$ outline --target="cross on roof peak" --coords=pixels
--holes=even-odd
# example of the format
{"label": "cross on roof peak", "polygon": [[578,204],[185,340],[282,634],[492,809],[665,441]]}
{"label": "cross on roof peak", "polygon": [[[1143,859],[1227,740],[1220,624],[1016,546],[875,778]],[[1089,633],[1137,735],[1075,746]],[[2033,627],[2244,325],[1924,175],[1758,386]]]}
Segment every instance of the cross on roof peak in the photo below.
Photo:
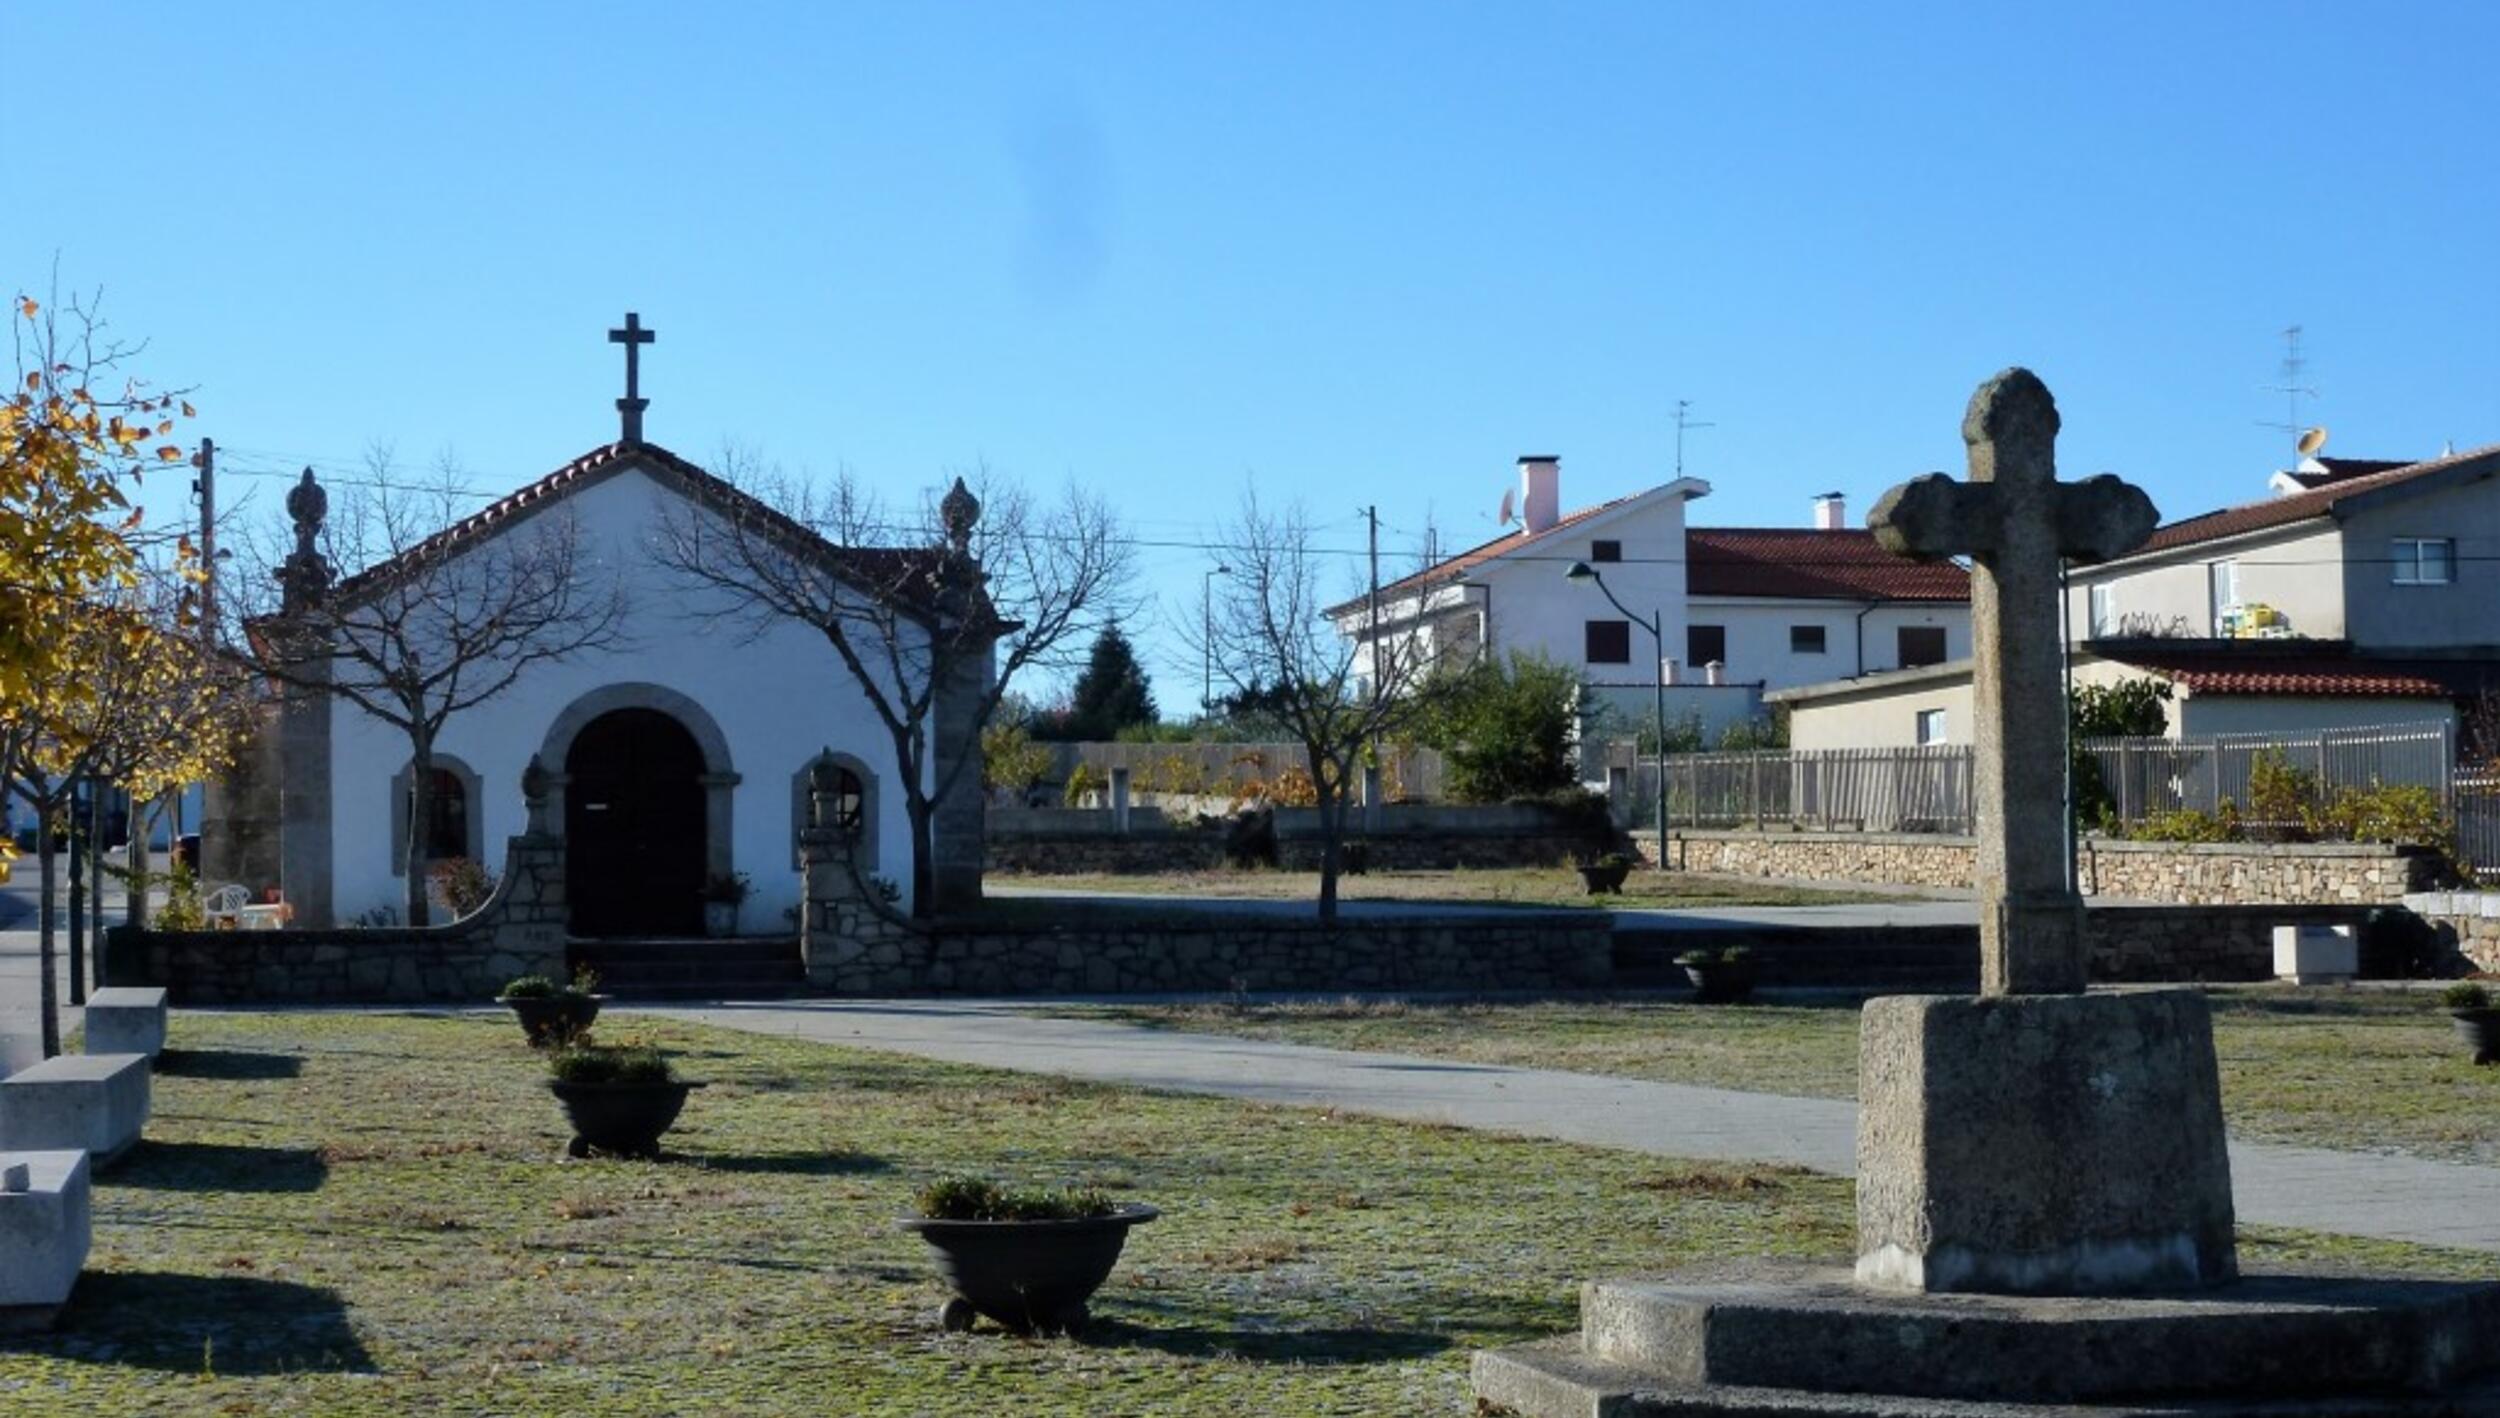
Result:
{"label": "cross on roof peak", "polygon": [[656,342],[656,331],[640,325],[638,313],[628,311],[623,327],[608,331],[609,341],[624,345],[626,358],[626,393],[615,404],[621,415],[621,441],[635,445],[642,441],[641,417],[650,402],[639,395],[638,376],[639,346]]}

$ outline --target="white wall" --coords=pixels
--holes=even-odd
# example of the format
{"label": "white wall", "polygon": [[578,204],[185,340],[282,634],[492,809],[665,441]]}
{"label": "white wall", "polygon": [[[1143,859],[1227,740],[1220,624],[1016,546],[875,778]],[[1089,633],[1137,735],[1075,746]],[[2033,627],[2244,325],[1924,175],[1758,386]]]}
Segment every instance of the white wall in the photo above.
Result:
{"label": "white wall", "polygon": [[2340,639],[2347,634],[2341,538],[2335,523],[2309,521],[2273,534],[2185,548],[2143,563],[2079,570],[2070,579],[2068,616],[2072,640],[2092,639],[2089,587],[2099,583],[2113,587],[2116,634],[2203,638],[2214,635],[2209,566],[2220,561],[2236,561],[2239,604],[2266,604],[2285,614],[2294,637]]}
{"label": "white wall", "polygon": [[[1686,629],[1684,543],[1685,497],[1668,493],[1609,517],[1595,518],[1539,541],[1528,558],[1490,563],[1473,574],[1486,588],[1476,593],[1490,626],[1492,646],[1501,653],[1532,651],[1601,679],[1650,681],[1655,647],[1646,623],[1652,615],[1662,616],[1667,656],[1683,659]],[[1571,561],[1590,559],[1592,540],[1620,541],[1623,561],[1594,566],[1615,598],[1641,619],[1630,628],[1630,663],[1588,665],[1585,654],[1587,621],[1624,619],[1597,586],[1574,583],[1564,577]]]}
{"label": "white wall", "polygon": [[[2390,502],[2356,512],[2341,530],[2352,637],[2357,644],[2370,648],[2487,649],[2500,645],[2500,482],[2486,480]],[[2445,538],[2452,541],[2453,580],[2443,585],[2397,585],[2389,562],[2392,538]]]}
{"label": "white wall", "polygon": [[1967,672],[1961,675],[1925,680],[1863,695],[1834,695],[1791,706],[1790,746],[1799,750],[1901,747],[1917,746],[1917,718],[1921,712],[1942,708],[1946,717],[1945,744],[1969,745],[1975,725],[1973,691]]}
{"label": "white wall", "polygon": [[[1718,624],[1726,629],[1728,679],[1760,682],[1773,689],[1823,682],[1899,668],[1898,629],[1903,626],[1931,626],[1945,629],[1945,659],[1967,658],[1971,653],[1967,604],[1880,603],[1868,611],[1866,603],[1839,600],[1696,596],[1689,601],[1689,621],[1696,625]],[[1821,625],[1826,649],[1820,654],[1792,652],[1792,626]],[[1864,662],[1860,662],[1862,624]]]}
{"label": "white wall", "polygon": [[[800,896],[793,860],[791,776],[824,747],[856,757],[879,770],[877,872],[910,890],[908,821],[889,736],[820,633],[784,623],[752,640],[699,614],[719,602],[681,585],[650,556],[649,539],[663,505],[682,506],[674,494],[637,470],[628,470],[570,497],[585,560],[595,559],[594,575],[621,574],[630,600],[631,646],[527,671],[503,697],[451,719],[436,751],[459,758],[480,775],[486,865],[500,873],[505,841],[526,825],[519,777],[561,711],[595,689],[619,683],[652,683],[685,695],[702,705],[725,736],[739,782],[732,790],[734,868],[752,876],[753,892],[742,910],[742,930],[777,930]],[[399,908],[406,892],[391,860],[391,779],[409,760],[405,734],[340,702],[333,714],[333,902],[342,921],[379,904]]]}

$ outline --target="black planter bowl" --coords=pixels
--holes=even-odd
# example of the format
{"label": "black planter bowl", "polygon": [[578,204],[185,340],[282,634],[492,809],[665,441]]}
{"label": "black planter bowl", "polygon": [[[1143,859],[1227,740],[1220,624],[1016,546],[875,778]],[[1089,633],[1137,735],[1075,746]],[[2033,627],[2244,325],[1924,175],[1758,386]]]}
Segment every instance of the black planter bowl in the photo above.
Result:
{"label": "black planter bowl", "polygon": [[1107,1279],[1122,1251],[1130,1227],[1154,1220],[1160,1213],[1155,1206],[1130,1202],[1104,1217],[1070,1220],[1026,1221],[970,1221],[907,1217],[897,1224],[916,1233],[933,1248],[940,1277],[956,1292],[939,1313],[941,1325],[952,1332],[968,1329],[976,1312],[1018,1334],[1046,1333],[1079,1334],[1088,1320],[1087,1300]]}
{"label": "black planter bowl", "polygon": [[674,1124],[690,1091],[706,1085],[699,1082],[637,1083],[578,1083],[550,1080],[547,1086],[560,1102],[575,1134],[567,1146],[568,1155],[579,1159],[595,1152],[650,1159],[658,1154],[658,1139]]}
{"label": "black planter bowl", "polygon": [[2472,1051],[2474,1064],[2481,1065],[2500,1063],[2500,1008],[2452,1010],[2453,1027],[2460,1040]]}
{"label": "black planter bowl", "polygon": [[1585,894],[1592,895],[1620,892],[1631,868],[1627,865],[1584,865],[1576,868],[1584,884]]}
{"label": "black planter bowl", "polygon": [[514,1011],[531,1045],[540,1048],[552,1047],[587,1029],[596,1018],[605,999],[604,995],[559,994],[554,996],[499,997],[499,1001]]}
{"label": "black planter bowl", "polygon": [[1755,967],[1749,960],[1696,965],[1686,964],[1681,967],[1693,989],[1696,1003],[1734,1003],[1747,999],[1755,987]]}

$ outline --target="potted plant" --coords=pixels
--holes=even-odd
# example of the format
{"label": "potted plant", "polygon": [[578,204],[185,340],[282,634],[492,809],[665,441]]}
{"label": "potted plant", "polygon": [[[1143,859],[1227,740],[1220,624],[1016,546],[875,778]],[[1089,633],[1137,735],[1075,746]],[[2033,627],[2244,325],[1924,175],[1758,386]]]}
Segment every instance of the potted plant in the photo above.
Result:
{"label": "potted plant", "polygon": [[587,969],[579,969],[568,984],[560,986],[544,975],[520,975],[506,985],[497,1000],[513,1009],[532,1047],[548,1047],[566,1043],[590,1028],[607,996],[596,994],[597,975]]}
{"label": "potted plant", "polygon": [[937,1317],[945,1330],[964,1331],[980,1314],[1016,1333],[1080,1333],[1088,1320],[1087,1301],[1109,1275],[1123,1249],[1129,1227],[1156,1219],[1159,1209],[1140,1203],[1116,1204],[1096,1188],[1011,1190],[988,1178],[952,1175],[939,1178],[916,1194],[916,1213],[898,1221],[933,1247],[940,1276],[954,1292]]}
{"label": "potted plant", "polygon": [[2491,993],[2484,985],[2468,981],[2452,985],[2443,992],[2442,1001],[2451,1014],[2457,1035],[2473,1052],[2473,1062],[2478,1065],[2500,1064],[2500,1009],[2493,1006]]}
{"label": "potted plant", "polygon": [[1740,944],[1716,950],[1701,948],[1686,951],[1675,958],[1694,990],[1696,1003],[1733,1003],[1749,998],[1755,983],[1755,967],[1750,949]]}
{"label": "potted plant", "polygon": [[1577,865],[1576,869],[1583,881],[1586,894],[1619,893],[1633,863],[1629,856],[1620,852],[1609,852]]}
{"label": "potted plant", "polygon": [[704,1085],[679,1079],[665,1057],[653,1046],[635,1044],[607,1046],[578,1037],[549,1056],[549,1088],[559,1100],[575,1132],[566,1149],[568,1157],[583,1158],[595,1152],[644,1158],[657,1157],[659,1137],[674,1124],[690,1091]]}
{"label": "potted plant", "polygon": [[705,904],[705,923],[707,934],[713,937],[728,937],[736,934],[740,907],[751,891],[751,880],[745,872],[715,873],[707,881],[701,893]]}

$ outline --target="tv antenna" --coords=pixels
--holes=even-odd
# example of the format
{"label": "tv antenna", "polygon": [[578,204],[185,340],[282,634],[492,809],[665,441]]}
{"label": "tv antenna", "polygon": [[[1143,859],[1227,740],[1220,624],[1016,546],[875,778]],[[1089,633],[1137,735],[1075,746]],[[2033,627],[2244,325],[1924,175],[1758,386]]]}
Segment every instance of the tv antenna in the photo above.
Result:
{"label": "tv antenna", "polygon": [[2263,387],[2263,391],[2283,394],[2287,401],[2287,418],[2284,422],[2258,421],[2261,426],[2280,429],[2295,442],[2295,448],[2305,456],[2310,450],[2297,448],[2309,428],[2300,419],[2300,401],[2304,396],[2313,399],[2320,397],[2317,389],[2302,382],[2307,362],[2302,351],[2303,326],[2295,324],[2284,329],[2285,351],[2280,368],[2281,384]]}
{"label": "tv antenna", "polygon": [[1684,473],[1684,435],[1687,429],[1714,428],[1716,423],[1692,420],[1689,416],[1692,401],[1685,399],[1678,399],[1675,406],[1676,449],[1675,456],[1675,476],[1680,479]]}

